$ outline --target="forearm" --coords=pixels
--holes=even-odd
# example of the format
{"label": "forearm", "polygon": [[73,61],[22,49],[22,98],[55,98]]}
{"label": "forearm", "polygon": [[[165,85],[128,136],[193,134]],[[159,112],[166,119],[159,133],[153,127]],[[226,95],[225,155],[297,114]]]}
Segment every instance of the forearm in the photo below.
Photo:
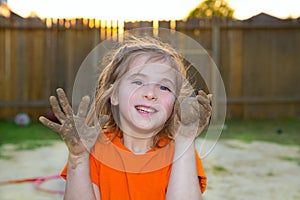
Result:
{"label": "forearm", "polygon": [[82,200],[85,199],[90,199],[88,200],[96,199],[92,183],[90,176],[90,167],[89,154],[87,153],[82,156],[74,156],[69,154],[68,163],[68,168],[66,184],[65,195],[64,199],[68,200],[69,199],[75,200],[78,199]]}
{"label": "forearm", "polygon": [[[184,153],[183,155],[173,162],[172,169],[170,177],[169,182],[166,199],[169,200],[179,200],[183,199],[196,200],[202,200],[198,178],[196,163],[196,156],[194,144],[193,142]],[[175,152],[179,149],[175,146]]]}

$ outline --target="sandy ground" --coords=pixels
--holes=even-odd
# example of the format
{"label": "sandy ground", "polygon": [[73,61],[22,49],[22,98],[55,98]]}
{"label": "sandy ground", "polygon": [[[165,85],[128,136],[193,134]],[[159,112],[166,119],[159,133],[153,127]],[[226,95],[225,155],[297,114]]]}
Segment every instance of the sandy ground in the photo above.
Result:
{"label": "sandy ground", "polygon": [[[218,142],[214,149],[208,156],[203,159],[203,163],[208,177],[208,186],[204,196],[205,200],[245,200],[249,199],[254,200],[300,200],[300,146],[284,146],[276,144],[263,142],[244,143],[240,141],[230,140],[225,141],[223,140]],[[55,142],[52,146],[40,148],[32,151],[15,151],[13,146],[8,145],[1,149],[1,153],[11,158],[9,159],[0,159],[0,182],[2,181],[36,177],[58,174],[64,165],[67,155],[67,150],[65,146],[62,142]],[[45,200],[62,199],[62,195],[58,194],[51,194],[37,190],[32,183],[21,183],[21,184],[0,185],[0,199],[3,200],[36,200]],[[42,187],[56,190],[64,190],[64,182],[60,179],[55,179],[44,183],[43,182]]]}

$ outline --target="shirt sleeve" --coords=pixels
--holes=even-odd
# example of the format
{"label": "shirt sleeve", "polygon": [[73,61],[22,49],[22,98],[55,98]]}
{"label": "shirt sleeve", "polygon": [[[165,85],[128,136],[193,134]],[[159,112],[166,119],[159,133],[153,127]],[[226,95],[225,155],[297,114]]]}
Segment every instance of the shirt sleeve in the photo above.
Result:
{"label": "shirt sleeve", "polygon": [[206,190],[207,180],[207,179],[201,159],[197,151],[196,152],[196,160],[197,170],[199,182],[200,187],[202,194]]}
{"label": "shirt sleeve", "polygon": [[99,162],[94,156],[90,155],[90,174],[92,183],[93,183],[99,186],[100,188],[100,164]]}
{"label": "shirt sleeve", "polygon": [[60,174],[61,177],[66,180],[67,175],[67,171],[68,165],[66,162],[66,164],[62,170]]}
{"label": "shirt sleeve", "polygon": [[[99,186],[100,185],[99,180],[99,170],[100,170],[99,166],[99,162],[97,162],[97,161],[90,153],[90,174],[92,183],[93,183]],[[67,176],[68,164],[67,162],[66,164],[62,170],[60,174],[61,177],[66,180]]]}

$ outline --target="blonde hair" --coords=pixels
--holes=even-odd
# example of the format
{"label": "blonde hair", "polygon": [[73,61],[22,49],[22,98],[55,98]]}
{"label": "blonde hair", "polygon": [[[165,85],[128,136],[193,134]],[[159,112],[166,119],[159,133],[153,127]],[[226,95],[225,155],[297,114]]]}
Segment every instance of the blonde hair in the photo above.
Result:
{"label": "blonde hair", "polygon": [[[107,56],[105,62],[107,63],[98,80],[94,103],[94,109],[90,114],[95,114],[98,119],[105,114],[109,117],[104,127],[104,131],[113,133],[113,138],[119,133],[120,129],[113,115],[112,106],[110,98],[113,92],[113,88],[112,85],[116,86],[124,74],[129,71],[129,67],[135,59],[141,56],[145,55],[149,58],[146,62],[157,61],[165,61],[181,75],[176,82],[178,87],[175,95],[178,96],[182,87],[183,83],[182,77],[186,77],[186,71],[182,57],[178,54],[176,50],[169,45],[153,37],[138,37],[130,36]],[[153,139],[153,147],[161,147],[158,142],[163,138],[167,138],[169,141],[173,139],[175,118],[177,105],[174,105],[173,111],[163,128]],[[174,104],[178,104],[177,100]]]}

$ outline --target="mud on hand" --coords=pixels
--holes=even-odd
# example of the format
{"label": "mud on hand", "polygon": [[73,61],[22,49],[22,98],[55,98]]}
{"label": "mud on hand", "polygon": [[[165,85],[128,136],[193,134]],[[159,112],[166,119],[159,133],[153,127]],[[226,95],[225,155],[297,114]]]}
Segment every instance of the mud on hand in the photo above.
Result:
{"label": "mud on hand", "polygon": [[[58,120],[59,120],[60,124],[53,122],[46,118],[42,116],[39,119],[45,126],[59,134],[65,142],[68,148],[71,155],[80,155],[86,153],[88,153],[95,143],[97,138],[101,131],[101,128],[109,118],[107,116],[103,116],[99,121],[99,123],[93,123],[96,124],[92,127],[87,126],[86,121],[90,99],[88,96],[84,96],[81,101],[79,105],[77,114],[75,116],[73,110],[70,105],[65,93],[63,89],[59,88],[57,90],[58,99],[54,96],[50,96],[50,103],[54,114]],[[61,106],[61,108],[58,102],[59,99]]]}
{"label": "mud on hand", "polygon": [[179,124],[180,123],[185,126],[185,127],[190,126],[194,127],[196,129],[198,126],[199,134],[205,129],[209,122],[212,110],[211,103],[211,94],[207,94],[203,91],[201,89],[195,97],[180,97],[178,98],[179,104],[179,108],[177,112],[179,120]]}

